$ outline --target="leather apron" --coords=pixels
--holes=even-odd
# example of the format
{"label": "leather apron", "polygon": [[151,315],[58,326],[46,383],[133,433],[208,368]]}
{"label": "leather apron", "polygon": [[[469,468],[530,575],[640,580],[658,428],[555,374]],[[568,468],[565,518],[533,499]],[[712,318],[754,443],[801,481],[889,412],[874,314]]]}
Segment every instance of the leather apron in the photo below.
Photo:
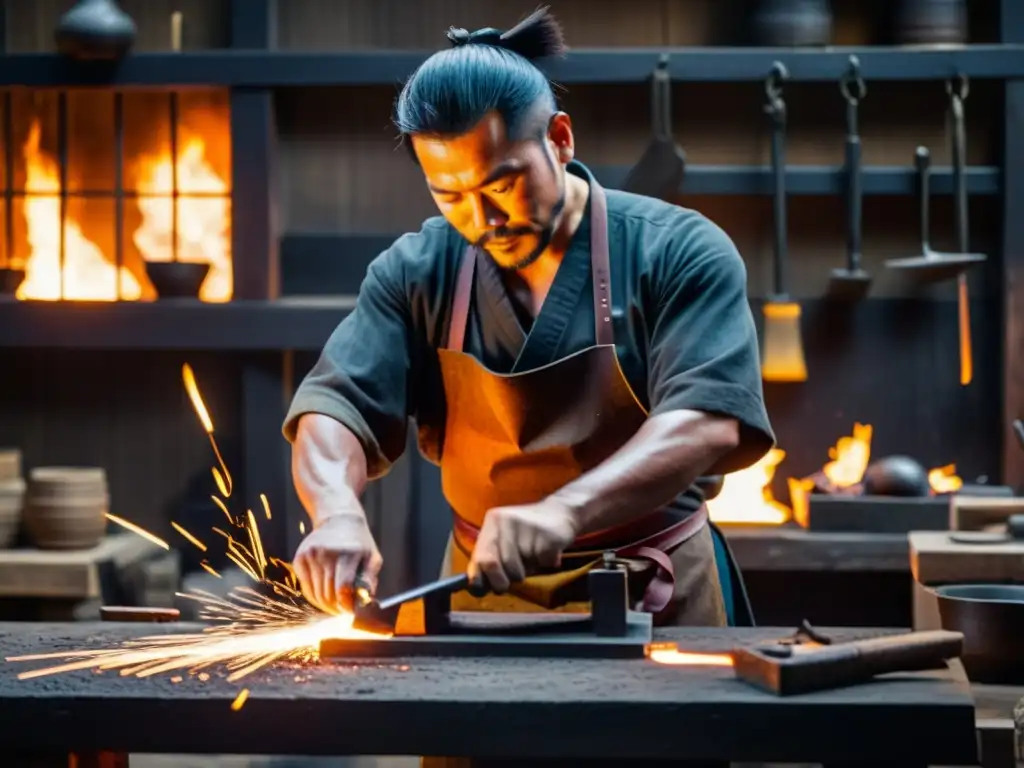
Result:
{"label": "leather apron", "polygon": [[[472,247],[466,249],[458,272],[447,342],[438,351],[447,412],[440,467],[443,491],[455,514],[453,533],[445,559],[445,573],[464,572],[485,514],[493,507],[539,502],[608,458],[634,435],[648,417],[619,367],[613,332],[606,198],[602,187],[590,181],[591,249],[596,344],[536,370],[509,374],[496,374],[463,350],[477,258],[487,258]],[[585,574],[600,561],[602,552],[612,548],[629,568],[634,607],[660,615],[679,594],[675,585],[678,564],[708,584],[714,609],[697,623],[723,624],[724,613],[705,507],[687,518],[675,511],[657,510],[624,526],[582,536],[565,551],[559,571],[534,575],[514,586],[510,594],[475,598],[464,592],[454,596],[454,610],[524,611],[588,611]],[[690,539],[700,539],[682,559],[672,557]]]}

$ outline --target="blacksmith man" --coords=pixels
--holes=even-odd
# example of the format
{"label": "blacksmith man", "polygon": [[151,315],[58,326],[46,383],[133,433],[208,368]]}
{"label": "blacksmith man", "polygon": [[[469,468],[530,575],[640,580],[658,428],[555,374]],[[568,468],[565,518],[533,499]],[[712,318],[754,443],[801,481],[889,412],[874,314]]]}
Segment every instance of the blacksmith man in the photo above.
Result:
{"label": "blacksmith man", "polygon": [[456,512],[443,570],[468,573],[494,590],[487,598],[458,595],[452,606],[460,610],[536,611],[561,604],[554,594],[570,595],[602,549],[615,549],[635,566],[636,603],[662,623],[721,626],[726,618],[702,493],[692,484],[698,476],[746,468],[767,453],[774,440],[763,402],[755,325],[747,302],[745,265],[728,235],[701,214],[654,199],[601,188],[576,156],[572,120],[558,109],[548,78],[531,62],[563,53],[562,31],[544,9],[511,30],[449,31],[450,48],[432,55],[406,83],[396,103],[394,121],[415,157],[442,216],[428,219],[417,233],[404,235],[371,263],[353,312],[339,325],[294,397],[283,431],[293,445],[293,482],[315,526],[296,552],[294,565],[308,599],[330,612],[346,605],[358,573],[374,586],[383,562],[358,499],[368,481],[383,476],[405,449],[408,418],[417,420],[421,451],[441,468],[444,494]]}

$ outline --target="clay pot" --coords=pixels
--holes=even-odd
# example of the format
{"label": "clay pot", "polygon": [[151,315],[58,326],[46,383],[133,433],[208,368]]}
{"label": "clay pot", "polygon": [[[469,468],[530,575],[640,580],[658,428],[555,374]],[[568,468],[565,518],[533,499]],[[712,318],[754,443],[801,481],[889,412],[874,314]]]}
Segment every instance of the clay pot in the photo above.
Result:
{"label": "clay pot", "polygon": [[8,267],[2,267],[0,270],[0,295],[14,295],[24,280],[26,275],[25,270]]}
{"label": "clay pot", "polygon": [[23,479],[17,478],[0,480],[0,549],[7,549],[14,543],[19,530],[22,518],[26,485]]}
{"label": "clay pot", "polygon": [[55,41],[60,52],[73,58],[87,60],[114,60],[122,58],[132,46],[137,32],[136,24],[118,5],[114,0],[80,0],[61,17],[55,31]]}
{"label": "clay pot", "polygon": [[106,528],[106,516],[109,506],[109,495],[105,471],[101,468],[55,467],[43,467],[31,470],[24,512],[24,525],[29,538],[39,549],[88,549],[97,545],[103,538]]}
{"label": "clay pot", "polygon": [[147,275],[160,298],[197,298],[202,285],[210,271],[211,265],[207,263],[183,262],[146,262],[145,266]]}
{"label": "clay pot", "polygon": [[22,475],[22,456],[20,450],[15,448],[0,448],[0,482],[11,480],[21,479]]}

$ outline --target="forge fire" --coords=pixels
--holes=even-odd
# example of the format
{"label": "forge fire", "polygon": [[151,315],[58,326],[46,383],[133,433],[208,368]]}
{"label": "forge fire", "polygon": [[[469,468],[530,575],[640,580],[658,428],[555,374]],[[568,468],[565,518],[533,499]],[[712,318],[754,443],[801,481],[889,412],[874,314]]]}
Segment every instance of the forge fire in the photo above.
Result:
{"label": "forge fire", "polygon": [[[780,525],[791,521],[804,519],[808,494],[817,489],[830,493],[859,493],[871,460],[873,425],[855,423],[851,434],[840,438],[829,451],[829,460],[818,472],[803,478],[787,477],[791,507],[775,499],[771,486],[778,468],[786,456],[786,451],[777,448],[770,450],[760,461],[748,468],[725,476],[720,493],[708,502],[711,519],[718,523]],[[953,493],[963,485],[956,473],[955,463],[929,469],[927,476],[931,494]]]}
{"label": "forge fire", "polygon": [[170,111],[165,96],[157,94],[86,93],[8,97],[4,103],[10,117],[4,139],[10,146],[8,179],[14,199],[6,211],[7,238],[0,266],[23,270],[26,276],[16,291],[17,300],[152,301],[157,294],[146,273],[145,264],[176,261],[209,265],[209,272],[200,289],[199,298],[207,302],[227,302],[234,294],[230,237],[231,222],[229,117],[225,100],[206,95],[184,98]]}

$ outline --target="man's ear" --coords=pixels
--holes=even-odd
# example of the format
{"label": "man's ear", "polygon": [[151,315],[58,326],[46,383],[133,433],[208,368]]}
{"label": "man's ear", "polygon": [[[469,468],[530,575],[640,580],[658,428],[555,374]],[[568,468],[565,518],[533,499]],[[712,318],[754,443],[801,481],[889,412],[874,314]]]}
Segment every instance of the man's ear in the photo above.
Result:
{"label": "man's ear", "polygon": [[565,112],[556,112],[549,121],[547,132],[547,137],[558,161],[564,165],[573,160],[575,152],[574,138],[571,119]]}

